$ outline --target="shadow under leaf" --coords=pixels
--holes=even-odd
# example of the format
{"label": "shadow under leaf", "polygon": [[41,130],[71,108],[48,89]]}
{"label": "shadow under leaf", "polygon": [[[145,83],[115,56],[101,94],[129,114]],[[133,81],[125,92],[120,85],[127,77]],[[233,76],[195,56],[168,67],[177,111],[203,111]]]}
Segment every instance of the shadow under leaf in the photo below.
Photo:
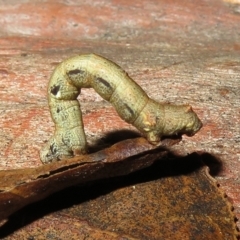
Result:
{"label": "shadow under leaf", "polygon": [[[204,166],[204,162],[209,164],[211,170],[211,163],[214,162],[215,169],[221,170],[221,162],[217,161],[214,157],[207,153],[201,155],[194,153],[184,157],[175,156],[171,152],[148,167],[129,174],[124,176],[113,177],[105,179],[100,179],[75,186],[74,186],[53,194],[45,199],[27,206],[11,215],[8,220],[0,229],[0,237],[2,238],[9,235],[15,231],[49,214],[61,214],[62,211],[66,212],[70,211],[70,216],[74,206],[79,206],[79,210],[82,206],[87,205],[91,213],[88,202],[95,201],[95,204],[98,204],[98,199],[102,199],[103,196],[111,196],[113,192],[123,191],[123,189],[131,188],[132,186],[141,187],[141,184],[149,184],[149,188],[151,188],[151,184],[161,182],[160,188],[172,190],[181,182],[179,186],[179,191],[184,192],[184,180],[181,178],[194,178],[194,173],[198,173]],[[211,181],[198,181],[199,188],[202,187],[206,190],[209,189],[209,185]],[[121,165],[123,163],[120,162],[113,166],[119,168],[117,164]],[[164,198],[159,200],[164,205]],[[168,187],[166,184],[170,181],[171,183]],[[188,198],[188,196],[182,196],[182,198]],[[83,218],[83,216],[76,216],[78,217]],[[214,174],[218,174],[216,170]],[[174,183],[176,180],[176,186]]]}

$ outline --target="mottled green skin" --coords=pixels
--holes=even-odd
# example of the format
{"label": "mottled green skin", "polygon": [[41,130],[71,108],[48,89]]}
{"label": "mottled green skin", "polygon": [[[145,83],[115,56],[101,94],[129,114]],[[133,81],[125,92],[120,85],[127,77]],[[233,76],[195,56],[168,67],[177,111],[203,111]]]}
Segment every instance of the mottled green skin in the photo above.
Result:
{"label": "mottled green skin", "polygon": [[185,134],[192,135],[198,131],[202,125],[200,120],[189,105],[185,105],[179,106],[159,103],[149,98],[142,88],[127,75],[127,73],[114,63],[104,58],[94,54],[82,55],[70,58],[64,61],[57,66],[51,77],[48,88],[48,96],[50,109],[52,118],[55,124],[55,133],[41,151],[41,160],[45,163],[71,157],[74,155],[83,154],[87,152],[87,144],[84,130],[80,105],[77,99],[81,88],[94,88],[97,93],[104,99],[110,102],[114,107],[121,118],[127,122],[133,125],[153,144],[157,144],[160,140],[162,136],[167,136],[186,133]]}

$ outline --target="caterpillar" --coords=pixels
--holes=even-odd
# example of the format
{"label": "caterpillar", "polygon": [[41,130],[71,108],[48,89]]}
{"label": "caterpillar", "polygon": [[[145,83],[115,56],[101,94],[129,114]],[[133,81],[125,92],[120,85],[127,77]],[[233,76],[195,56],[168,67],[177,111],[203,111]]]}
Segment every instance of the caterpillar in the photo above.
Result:
{"label": "caterpillar", "polygon": [[161,141],[161,137],[182,134],[193,135],[202,127],[202,123],[190,105],[175,105],[163,103],[159,103],[149,97],[139,85],[131,79],[125,71],[119,66],[113,62],[103,57],[93,54],[75,56],[61,62],[54,71],[50,79],[48,87],[48,102],[52,118],[55,124],[55,130],[54,134],[40,152],[41,162],[46,163],[72,157],[72,156],[87,153],[87,143],[82,118],[82,113],[80,108],[80,104],[77,98],[82,88],[92,88],[104,99],[110,102],[114,107],[121,118],[136,127],[150,143],[157,144]]}

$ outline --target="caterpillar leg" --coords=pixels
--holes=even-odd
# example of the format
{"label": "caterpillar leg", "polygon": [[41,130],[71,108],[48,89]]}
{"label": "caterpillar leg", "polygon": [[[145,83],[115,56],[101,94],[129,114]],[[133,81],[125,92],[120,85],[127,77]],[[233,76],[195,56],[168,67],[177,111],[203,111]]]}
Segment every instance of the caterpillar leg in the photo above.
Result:
{"label": "caterpillar leg", "polygon": [[46,145],[41,149],[40,153],[40,157],[43,163],[49,163],[53,161],[57,161],[65,158],[69,158],[73,156],[73,151],[61,141],[58,141],[58,137],[57,139],[55,135],[54,137],[51,137]]}

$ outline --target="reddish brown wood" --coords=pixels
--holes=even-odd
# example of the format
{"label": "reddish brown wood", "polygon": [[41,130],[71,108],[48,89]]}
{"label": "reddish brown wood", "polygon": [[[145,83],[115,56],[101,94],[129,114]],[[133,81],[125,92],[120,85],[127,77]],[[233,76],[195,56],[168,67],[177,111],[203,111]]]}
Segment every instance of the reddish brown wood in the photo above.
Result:
{"label": "reddish brown wood", "polygon": [[[124,68],[147,92],[150,96],[160,101],[191,104],[203,121],[204,126],[198,134],[191,138],[185,137],[178,147],[177,154],[185,154],[197,151],[210,153],[218,158],[223,164],[222,169],[215,177],[232,201],[237,217],[240,217],[240,127],[239,95],[240,91],[240,27],[239,2],[215,0],[207,1],[179,0],[167,1],[148,0],[138,1],[115,0],[109,1],[37,1],[1,1],[0,6],[0,121],[0,159],[0,170],[8,169],[40,166],[39,151],[44,142],[48,140],[53,130],[46,99],[46,89],[49,77],[57,63],[71,55],[94,52],[104,56],[114,61]],[[108,132],[118,129],[134,129],[121,120],[110,105],[102,100],[92,89],[82,91],[80,99],[84,116],[85,127],[89,142],[93,144]]]}

